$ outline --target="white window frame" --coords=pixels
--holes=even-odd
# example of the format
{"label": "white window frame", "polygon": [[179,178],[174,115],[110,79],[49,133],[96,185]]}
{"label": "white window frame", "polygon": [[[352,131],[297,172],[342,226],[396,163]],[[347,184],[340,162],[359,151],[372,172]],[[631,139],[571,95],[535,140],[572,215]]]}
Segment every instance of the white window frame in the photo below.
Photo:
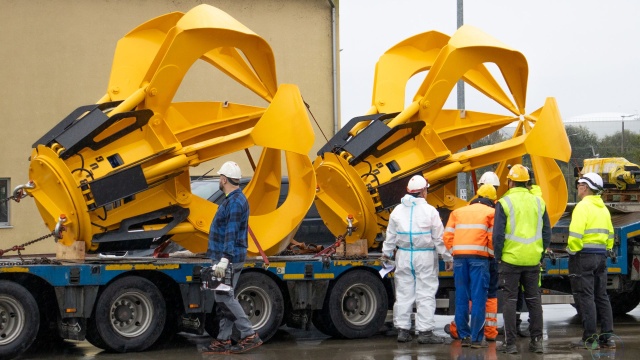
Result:
{"label": "white window frame", "polygon": [[[10,178],[4,178],[0,177],[0,187],[1,187],[6,184],[6,191],[4,192],[0,192],[0,201],[4,201],[6,198],[10,196]],[[6,206],[7,212],[7,217],[6,222],[5,220],[0,218],[0,228],[11,227],[10,222],[11,216],[9,203],[12,201],[9,201],[3,204],[0,203],[0,206]]]}

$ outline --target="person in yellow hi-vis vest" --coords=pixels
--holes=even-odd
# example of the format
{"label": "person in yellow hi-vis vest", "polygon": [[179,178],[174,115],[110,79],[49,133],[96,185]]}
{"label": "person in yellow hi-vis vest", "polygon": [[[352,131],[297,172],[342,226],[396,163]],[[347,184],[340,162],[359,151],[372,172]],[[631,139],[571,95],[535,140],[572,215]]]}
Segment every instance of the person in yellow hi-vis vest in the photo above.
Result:
{"label": "person in yellow hi-vis vest", "polygon": [[[615,343],[610,338],[613,331],[613,319],[611,305],[606,291],[607,283],[607,252],[612,250],[614,242],[614,232],[610,214],[600,195],[603,190],[603,180],[597,173],[586,173],[577,182],[577,195],[581,199],[573,211],[570,225],[567,250],[569,254],[569,275],[574,298],[580,310],[584,330],[582,339],[572,342],[571,347],[593,350],[600,347],[615,348]],[[597,322],[600,318],[601,334],[597,334]]]}
{"label": "person in yellow hi-vis vest", "polygon": [[499,283],[505,294],[505,303],[503,307],[503,314],[505,325],[505,341],[499,349],[503,352],[513,354],[517,353],[516,340],[516,308],[518,288],[521,283],[524,287],[525,301],[529,310],[531,340],[529,346],[529,351],[543,354],[542,334],[543,318],[539,286],[540,264],[551,239],[551,228],[544,200],[532,194],[526,186],[530,178],[527,168],[517,163],[510,170],[507,177],[509,189],[497,203],[494,220],[493,239],[494,253],[499,269]]}

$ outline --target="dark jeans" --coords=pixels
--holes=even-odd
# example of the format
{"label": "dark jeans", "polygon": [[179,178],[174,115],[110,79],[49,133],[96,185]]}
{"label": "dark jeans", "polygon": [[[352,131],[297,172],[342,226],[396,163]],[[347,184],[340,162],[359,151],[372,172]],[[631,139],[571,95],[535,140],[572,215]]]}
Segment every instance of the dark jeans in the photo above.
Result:
{"label": "dark jeans", "polygon": [[505,303],[503,307],[503,313],[505,328],[506,341],[507,345],[514,345],[516,342],[517,331],[516,326],[516,309],[518,294],[518,289],[521,284],[524,288],[525,301],[529,310],[530,334],[532,339],[542,336],[542,329],[543,319],[540,293],[538,284],[540,272],[540,266],[517,266],[502,262],[499,266],[500,286],[504,292]]}
{"label": "dark jeans", "polygon": [[[599,316],[601,320],[600,325],[603,334],[610,334],[613,330],[613,319],[611,305],[606,291],[607,275],[606,256],[603,254],[588,254],[580,252],[569,257],[569,266],[570,280],[575,302],[580,310],[584,332],[582,339],[585,341],[590,341],[597,340],[597,317]],[[605,335],[603,339],[608,339],[610,335]]]}

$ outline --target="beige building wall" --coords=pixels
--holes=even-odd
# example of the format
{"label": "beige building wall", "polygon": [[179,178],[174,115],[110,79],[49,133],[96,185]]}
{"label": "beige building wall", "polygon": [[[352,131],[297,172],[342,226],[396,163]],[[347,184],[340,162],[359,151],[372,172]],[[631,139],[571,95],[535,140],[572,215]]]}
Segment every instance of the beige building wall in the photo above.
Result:
{"label": "beige building wall", "polygon": [[[0,15],[0,100],[2,111],[0,119],[0,179],[10,179],[10,189],[28,181],[28,159],[34,142],[77,107],[94,103],[106,93],[113,53],[118,40],[137,25],[163,14],[176,11],[184,12],[202,3],[208,3],[226,12],[265,39],[271,46],[275,56],[279,84],[292,83],[298,85],[319,125],[313,124],[316,140],[311,156],[325,143],[322,132],[329,138],[333,135],[336,109],[334,102],[334,69],[332,28],[338,24],[338,0],[219,0],[215,1],[189,0],[56,0],[2,0]],[[214,68],[205,64],[196,64],[189,72],[176,96],[175,101],[196,100],[223,100],[261,106],[267,105],[262,99],[228,79]],[[10,226],[0,226],[0,249],[6,249],[48,233],[31,198],[27,198],[20,203],[9,202]],[[55,251],[52,239],[48,239],[29,247],[25,253],[50,253]],[[191,172],[200,175],[216,164],[204,164]],[[250,172],[247,161],[242,161],[243,171]],[[336,6],[334,20],[332,16],[332,3]],[[258,149],[253,152],[257,161]]]}

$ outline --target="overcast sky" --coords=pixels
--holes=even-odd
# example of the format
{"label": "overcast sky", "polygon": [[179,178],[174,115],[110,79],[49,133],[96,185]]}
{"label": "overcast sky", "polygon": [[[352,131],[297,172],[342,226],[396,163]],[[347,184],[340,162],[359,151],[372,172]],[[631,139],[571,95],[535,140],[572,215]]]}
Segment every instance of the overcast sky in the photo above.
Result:
{"label": "overcast sky", "polygon": [[[590,113],[611,112],[631,114],[640,112],[640,0],[605,1],[599,0],[485,0],[467,0],[464,4],[464,23],[477,27],[500,41],[524,54],[529,66],[527,101],[527,114],[543,105],[546,97],[556,97],[563,119]],[[457,27],[456,0],[342,0],[340,4],[341,112],[343,124],[353,117],[362,115],[371,105],[374,68],[379,56],[395,44],[410,36],[434,29],[452,36]],[[466,109],[508,114],[467,86],[466,87]],[[453,101],[447,103],[452,109],[456,107],[454,87]],[[417,85],[406,95],[412,98]]]}

